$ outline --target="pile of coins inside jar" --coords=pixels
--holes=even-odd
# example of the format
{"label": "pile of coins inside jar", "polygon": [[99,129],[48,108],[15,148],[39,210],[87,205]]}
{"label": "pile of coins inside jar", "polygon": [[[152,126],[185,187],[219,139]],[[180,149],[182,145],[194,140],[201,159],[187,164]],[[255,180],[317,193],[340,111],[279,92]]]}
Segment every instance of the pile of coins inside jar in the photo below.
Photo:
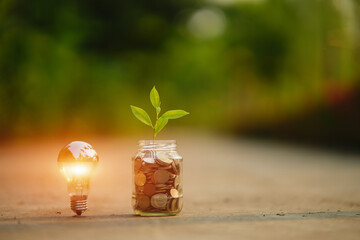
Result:
{"label": "pile of coins inside jar", "polygon": [[182,197],[181,164],[181,158],[172,157],[167,152],[159,151],[147,150],[136,156],[133,163],[134,171],[134,183],[133,206],[136,213],[142,215],[147,213],[151,214],[152,213],[176,214],[181,211],[182,205]]}

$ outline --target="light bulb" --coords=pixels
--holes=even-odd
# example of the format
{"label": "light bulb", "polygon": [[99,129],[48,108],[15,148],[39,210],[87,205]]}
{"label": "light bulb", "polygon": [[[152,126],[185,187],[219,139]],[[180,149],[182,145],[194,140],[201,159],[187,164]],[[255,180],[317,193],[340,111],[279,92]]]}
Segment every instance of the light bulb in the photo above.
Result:
{"label": "light bulb", "polygon": [[90,144],[80,141],[74,141],[62,148],[58,156],[58,166],[63,175],[64,175],[67,182],[67,187],[70,198],[71,208],[77,215],[81,215],[83,212],[87,210],[87,201],[89,190],[90,179],[97,165],[99,160],[98,156],[96,152]]}

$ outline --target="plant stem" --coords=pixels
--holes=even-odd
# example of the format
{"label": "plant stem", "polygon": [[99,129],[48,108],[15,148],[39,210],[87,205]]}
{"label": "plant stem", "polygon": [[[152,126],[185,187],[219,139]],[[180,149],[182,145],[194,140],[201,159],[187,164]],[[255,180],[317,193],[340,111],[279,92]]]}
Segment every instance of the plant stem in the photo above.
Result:
{"label": "plant stem", "polygon": [[155,127],[158,120],[158,116],[159,114],[160,113],[156,112],[156,120],[155,124],[153,128],[154,132],[153,130],[153,144],[155,144]]}
{"label": "plant stem", "polygon": [[154,127],[153,138],[153,144],[155,144],[155,129]]}

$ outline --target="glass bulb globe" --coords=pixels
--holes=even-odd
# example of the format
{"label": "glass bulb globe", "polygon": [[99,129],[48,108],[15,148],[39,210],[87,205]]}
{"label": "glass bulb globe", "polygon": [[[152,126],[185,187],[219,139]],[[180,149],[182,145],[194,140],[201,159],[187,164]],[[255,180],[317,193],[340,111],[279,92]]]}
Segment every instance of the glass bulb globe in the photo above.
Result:
{"label": "glass bulb globe", "polygon": [[67,182],[67,186],[71,204],[71,208],[77,215],[81,215],[87,208],[87,201],[89,190],[90,179],[97,165],[99,160],[98,156],[96,152],[91,145],[85,142],[79,141],[74,141],[62,148],[58,156],[58,166],[63,175],[64,175]]}

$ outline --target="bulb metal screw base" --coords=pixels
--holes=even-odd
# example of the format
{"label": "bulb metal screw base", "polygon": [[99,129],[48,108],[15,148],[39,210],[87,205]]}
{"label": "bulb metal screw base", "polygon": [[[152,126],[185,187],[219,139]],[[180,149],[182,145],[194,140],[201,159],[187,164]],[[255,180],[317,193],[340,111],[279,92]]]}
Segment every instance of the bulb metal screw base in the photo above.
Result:
{"label": "bulb metal screw base", "polygon": [[72,210],[79,216],[85,211],[86,211],[88,207],[87,206],[87,196],[81,195],[73,195],[75,196],[71,196],[70,201],[71,210]]}

